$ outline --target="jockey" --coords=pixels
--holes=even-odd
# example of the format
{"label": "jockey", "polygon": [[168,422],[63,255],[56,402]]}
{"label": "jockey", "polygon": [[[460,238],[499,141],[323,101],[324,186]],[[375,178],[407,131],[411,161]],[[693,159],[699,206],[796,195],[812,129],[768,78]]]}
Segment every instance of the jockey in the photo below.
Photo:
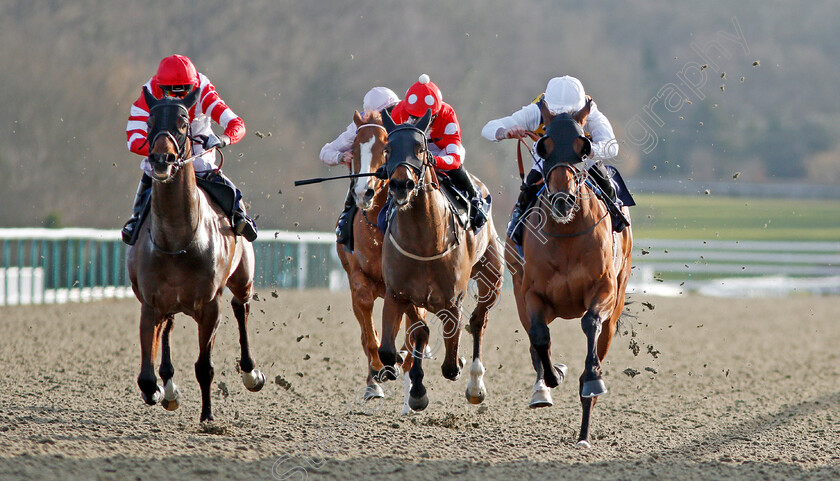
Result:
{"label": "jockey", "polygon": [[[531,103],[523,107],[509,116],[489,121],[482,129],[482,137],[492,141],[525,138],[529,131],[543,136],[545,127],[539,108],[539,101],[544,99],[550,112],[554,115],[562,113],[574,113],[584,107],[587,98],[580,80],[570,76],[554,77],[547,84],[546,91]],[[585,161],[585,168],[605,194],[615,203],[616,193],[610,181],[610,176],[603,165],[603,161],[615,158],[618,152],[618,146],[610,122],[593,101],[583,130],[591,136],[592,153]],[[539,189],[538,184],[542,178],[542,159],[535,157],[532,169],[527,176],[512,214],[508,229],[508,236],[512,237],[523,211],[528,208]],[[618,225],[617,230],[623,230],[623,225]]]}
{"label": "jockey", "polygon": [[[148,89],[157,99],[166,96],[182,98],[194,88],[200,89],[197,104],[189,110],[193,155],[197,155],[194,161],[195,172],[209,171],[217,168],[215,151],[209,151],[214,147],[218,149],[237,143],[244,137],[246,130],[243,120],[230,109],[216,92],[215,87],[205,75],[198,72],[189,58],[179,55],[172,55],[161,60],[156,73],[142,88]],[[133,208],[133,214],[122,229],[122,239],[128,244],[132,241],[137,222],[142,213],[144,200],[151,185],[151,179],[147,174],[152,168],[148,159],[149,147],[147,138],[149,109],[142,93],[131,107],[126,129],[128,150],[144,157],[140,167],[145,171],[139,185]],[[255,222],[247,216],[241,202],[241,191],[219,170],[200,175],[207,180],[225,184],[234,189],[236,194],[233,216],[234,232],[250,241],[256,240],[257,232]],[[211,128],[211,120],[224,127],[224,134],[216,136]]]}
{"label": "jockey", "polygon": [[436,171],[449,177],[454,186],[466,194],[471,205],[471,223],[474,230],[480,229],[487,220],[489,213],[489,203],[482,196],[463,165],[465,151],[461,143],[461,129],[454,109],[447,103],[442,101],[442,95],[437,85],[431,82],[428,75],[423,74],[407,91],[403,100],[394,107],[391,116],[396,125],[408,121],[415,122],[430,109],[433,116],[426,134],[429,141],[429,148],[434,158]]}
{"label": "jockey", "polygon": [[[352,169],[352,147],[356,134],[357,126],[352,121],[346,129],[334,140],[324,145],[320,152],[320,158],[326,165],[331,166],[343,164]],[[389,110],[399,102],[399,97],[391,90],[385,87],[377,86],[368,91],[363,98],[363,112]],[[353,196],[352,183],[344,204],[344,208],[339,217],[336,229],[337,243],[346,244],[349,239],[349,232],[345,227],[351,225],[347,220],[350,212],[355,204]]]}

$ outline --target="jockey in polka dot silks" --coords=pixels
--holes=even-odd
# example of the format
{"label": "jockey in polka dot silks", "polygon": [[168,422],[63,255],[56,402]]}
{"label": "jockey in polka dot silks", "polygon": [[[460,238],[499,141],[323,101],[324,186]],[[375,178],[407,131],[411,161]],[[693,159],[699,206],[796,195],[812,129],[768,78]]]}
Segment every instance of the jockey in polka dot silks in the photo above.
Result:
{"label": "jockey in polka dot silks", "polygon": [[490,205],[482,196],[463,165],[465,151],[461,143],[461,129],[454,109],[447,103],[443,101],[440,89],[430,80],[428,75],[424,74],[407,91],[403,100],[395,106],[390,115],[396,124],[419,120],[430,108],[432,114],[432,119],[426,134],[429,141],[429,148],[434,158],[436,171],[449,177],[457,188],[465,193],[471,204],[471,225],[476,231],[486,222]]}

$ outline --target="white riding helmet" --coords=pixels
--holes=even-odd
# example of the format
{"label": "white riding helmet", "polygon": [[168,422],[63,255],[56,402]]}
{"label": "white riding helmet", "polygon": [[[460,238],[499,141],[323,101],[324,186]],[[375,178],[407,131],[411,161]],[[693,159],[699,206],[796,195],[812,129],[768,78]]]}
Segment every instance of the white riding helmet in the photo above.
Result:
{"label": "white riding helmet", "polygon": [[378,86],[373,88],[365,94],[363,101],[363,109],[366,111],[370,110],[377,111],[390,107],[399,102],[399,97],[391,90],[385,87]]}
{"label": "white riding helmet", "polygon": [[545,93],[545,100],[550,112],[555,115],[562,113],[569,113],[576,112],[585,106],[585,94],[584,89],[580,81],[576,78],[570,76],[554,77],[548,82]]}

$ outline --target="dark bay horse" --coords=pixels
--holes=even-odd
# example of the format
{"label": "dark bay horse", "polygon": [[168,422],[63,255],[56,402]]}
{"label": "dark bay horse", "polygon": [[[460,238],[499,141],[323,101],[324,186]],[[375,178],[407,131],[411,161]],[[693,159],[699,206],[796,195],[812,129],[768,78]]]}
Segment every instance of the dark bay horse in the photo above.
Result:
{"label": "dark bay horse", "polygon": [[[153,180],[150,213],[141,225],[137,242],[127,252],[127,267],[133,290],[141,305],[140,325],[141,369],[138,382],[144,401],[151,406],[159,402],[169,411],[179,407],[179,388],[173,383],[174,369],[171,362],[169,338],[176,312],[194,317],[198,325],[199,356],[194,369],[202,394],[201,421],[212,420],[210,389],[214,374],[211,352],[221,317],[222,293],[227,286],[234,296],[231,302],[239,327],[241,351],[240,367],[244,384],[251,391],[261,390],[266,377],[256,368],[250,354],[246,327],[252,293],[255,262],[252,243],[235,236],[228,218],[197,186],[192,161],[188,111],[195,104],[199,90],[195,89],[183,99],[171,98],[156,99],[145,89],[144,94],[150,113],[148,122],[149,160],[154,170],[150,174]],[[163,346],[159,372],[164,386],[158,386],[153,367],[159,345]]]}
{"label": "dark bay horse", "polygon": [[[591,146],[582,129],[591,106],[591,100],[576,114],[551,115],[543,102],[541,110],[547,126],[546,133],[537,143],[537,153],[544,159],[543,174],[545,185],[536,206],[527,212],[523,241],[524,258],[519,255],[511,240],[506,241],[506,262],[512,274],[514,291],[520,320],[530,339],[530,351],[537,378],[530,407],[552,406],[550,388],[556,387],[565,378],[565,366],[552,364],[550,357],[550,336],[548,324],[557,317],[568,319],[581,318],[581,325],[587,341],[585,367],[580,379],[579,393],[583,411],[578,446],[589,447],[589,422],[591,410],[598,396],[607,393],[600,371],[600,364],[607,352],[624,306],[626,288],[631,269],[632,232],[629,226],[620,233],[613,233],[607,209],[586,183],[583,157],[589,153]],[[629,210],[624,206],[623,211],[629,217]]]}
{"label": "dark bay horse", "polygon": [[[491,218],[479,233],[461,227],[450,210],[444,195],[440,190],[434,166],[435,161],[428,149],[426,131],[430,124],[431,110],[415,124],[395,125],[387,113],[383,118],[389,137],[386,166],[389,179],[389,194],[393,205],[382,251],[382,270],[386,288],[382,319],[382,344],[379,350],[380,359],[385,366],[392,366],[398,361],[394,342],[402,314],[412,306],[422,307],[434,313],[441,322],[445,348],[442,372],[445,378],[453,381],[458,379],[465,362],[458,354],[461,327],[463,323],[461,308],[470,279],[475,279],[478,289],[477,304],[470,317],[469,330],[473,337],[473,356],[466,396],[471,404],[481,403],[486,395],[483,377],[485,370],[481,361],[482,341],[489,311],[497,301],[504,268],[498,238]],[[426,409],[429,401],[423,381],[422,356],[416,355],[423,351],[429,340],[429,327],[423,318],[423,324],[414,331],[414,362],[405,376],[406,400],[403,412]],[[486,197],[487,189],[476,178],[476,183]]]}
{"label": "dark bay horse", "polygon": [[[385,296],[385,286],[382,276],[382,250],[383,236],[377,225],[377,217],[388,196],[387,182],[375,177],[368,177],[367,180],[360,178],[354,180],[354,197],[358,208],[352,221],[354,243],[352,252],[345,249],[343,245],[337,244],[337,252],[349,281],[353,310],[361,329],[361,341],[367,360],[367,383],[364,395],[365,400],[384,397],[384,392],[374,378],[383,367],[378,354],[380,341],[372,317],[374,301]],[[357,131],[353,146],[353,173],[373,173],[385,163],[385,149],[388,137],[379,112],[369,111],[362,116],[356,111],[353,118]],[[409,332],[409,326],[421,322],[426,312],[411,306],[406,312],[406,331]],[[409,370],[413,358],[408,356],[401,367]],[[408,335],[404,351],[410,351]]]}

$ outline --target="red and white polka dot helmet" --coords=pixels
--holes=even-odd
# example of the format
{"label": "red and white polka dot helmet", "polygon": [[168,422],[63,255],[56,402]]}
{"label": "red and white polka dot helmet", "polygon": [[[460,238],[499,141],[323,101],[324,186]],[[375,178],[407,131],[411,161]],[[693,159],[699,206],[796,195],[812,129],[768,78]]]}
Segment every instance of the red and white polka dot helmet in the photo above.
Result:
{"label": "red and white polka dot helmet", "polygon": [[412,117],[422,117],[429,108],[434,116],[440,110],[442,103],[442,95],[437,85],[431,82],[427,74],[422,74],[417,81],[407,90],[404,98],[406,103],[406,110]]}

